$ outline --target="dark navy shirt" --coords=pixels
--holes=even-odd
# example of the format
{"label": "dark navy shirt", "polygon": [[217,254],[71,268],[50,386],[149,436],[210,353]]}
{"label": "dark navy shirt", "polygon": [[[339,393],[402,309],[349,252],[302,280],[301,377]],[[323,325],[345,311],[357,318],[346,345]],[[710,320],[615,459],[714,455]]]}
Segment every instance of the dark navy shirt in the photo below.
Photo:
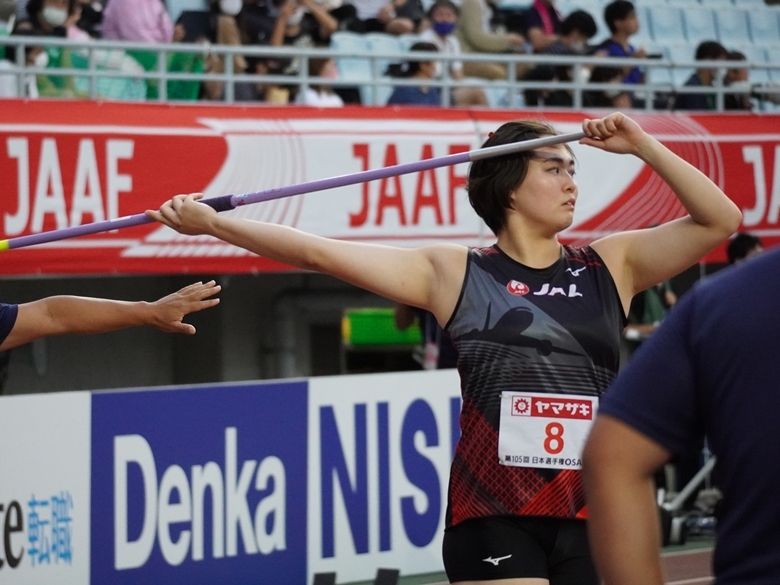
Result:
{"label": "dark navy shirt", "polygon": [[440,106],[442,102],[440,93],[438,88],[434,87],[428,87],[428,92],[423,92],[421,88],[416,86],[398,86],[393,91],[386,105],[417,105]]}
{"label": "dark navy shirt", "polygon": [[[714,93],[678,93],[675,98],[673,109],[678,110],[714,110],[716,107],[716,97]],[[704,87],[701,78],[694,72],[689,78],[684,85],[686,87]]]}
{"label": "dark navy shirt", "polygon": [[684,296],[653,336],[642,344],[601,401],[598,411],[621,420],[675,454],[684,452],[707,434],[711,450],[716,454],[715,483],[723,493],[714,558],[716,585],[766,585],[780,583],[780,506],[777,499],[780,486],[780,311],[780,250],[765,253],[707,279]]}
{"label": "dark navy shirt", "polygon": [[7,338],[14,326],[16,321],[18,310],[18,305],[13,305],[0,303],[0,344]]}
{"label": "dark navy shirt", "polygon": [[[632,57],[636,52],[635,46],[629,45],[627,50],[619,43],[611,39],[607,39],[596,48],[596,51],[602,51],[606,52],[608,56],[615,57]],[[639,67],[635,67],[623,78],[622,82],[628,84],[639,84],[642,80],[642,71]]]}

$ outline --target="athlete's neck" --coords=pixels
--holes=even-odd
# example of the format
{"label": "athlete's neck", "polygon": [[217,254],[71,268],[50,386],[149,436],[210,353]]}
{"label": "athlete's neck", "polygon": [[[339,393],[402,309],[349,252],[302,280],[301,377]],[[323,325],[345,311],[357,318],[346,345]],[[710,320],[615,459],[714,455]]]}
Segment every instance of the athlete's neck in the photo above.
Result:
{"label": "athlete's neck", "polygon": [[499,234],[497,244],[500,249],[512,259],[526,266],[539,269],[549,267],[561,258],[562,248],[556,237],[540,239],[526,238],[511,234],[506,230]]}

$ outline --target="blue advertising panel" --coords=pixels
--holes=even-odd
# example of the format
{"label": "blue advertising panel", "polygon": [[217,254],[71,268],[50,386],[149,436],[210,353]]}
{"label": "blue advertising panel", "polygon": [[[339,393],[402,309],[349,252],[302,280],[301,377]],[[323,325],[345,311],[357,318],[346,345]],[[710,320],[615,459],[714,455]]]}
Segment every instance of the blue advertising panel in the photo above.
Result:
{"label": "blue advertising panel", "polygon": [[92,407],[91,532],[91,583],[163,583],[167,584],[263,583],[302,585],[306,582],[307,470],[307,381],[260,383],[93,394]]}

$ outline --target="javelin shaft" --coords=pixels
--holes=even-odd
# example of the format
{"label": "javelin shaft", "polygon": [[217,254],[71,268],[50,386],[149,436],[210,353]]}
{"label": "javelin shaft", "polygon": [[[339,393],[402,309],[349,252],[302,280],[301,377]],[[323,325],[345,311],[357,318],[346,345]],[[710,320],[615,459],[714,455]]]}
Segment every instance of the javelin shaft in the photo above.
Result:
{"label": "javelin shaft", "polygon": [[[582,131],[577,133],[558,135],[490,147],[434,158],[302,183],[295,185],[239,195],[229,195],[200,200],[220,212],[245,205],[366,182],[422,171],[495,157],[578,140],[586,136]],[[80,236],[90,235],[154,222],[143,213],[134,215],[9,239],[0,241],[0,251],[32,246]]]}

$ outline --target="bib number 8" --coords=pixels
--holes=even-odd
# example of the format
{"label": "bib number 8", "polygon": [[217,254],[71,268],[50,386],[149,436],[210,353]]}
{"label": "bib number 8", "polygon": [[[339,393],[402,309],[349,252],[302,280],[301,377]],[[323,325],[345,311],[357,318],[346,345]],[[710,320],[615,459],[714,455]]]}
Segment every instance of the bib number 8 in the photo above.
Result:
{"label": "bib number 8", "polygon": [[544,448],[546,452],[552,455],[556,455],[562,451],[564,447],[563,433],[564,429],[563,425],[557,422],[551,422],[546,426],[545,431],[546,437],[544,441]]}

